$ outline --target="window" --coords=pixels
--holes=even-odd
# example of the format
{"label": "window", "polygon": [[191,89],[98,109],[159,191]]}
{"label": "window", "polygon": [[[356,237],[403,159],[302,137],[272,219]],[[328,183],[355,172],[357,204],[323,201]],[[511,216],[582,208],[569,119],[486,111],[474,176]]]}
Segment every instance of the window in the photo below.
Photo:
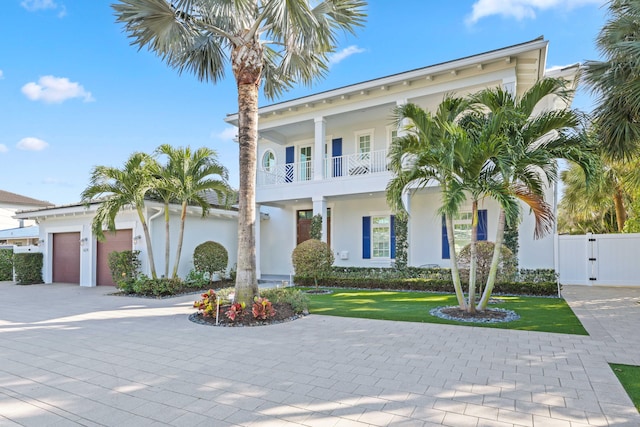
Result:
{"label": "window", "polygon": [[[454,216],[453,221],[453,229],[455,241],[455,248],[456,254],[459,254],[462,249],[471,242],[472,224],[472,212],[461,212]],[[478,220],[477,241],[487,241],[487,210],[478,210]],[[447,234],[445,219],[443,214],[442,221],[442,259],[449,259],[450,255]]]}
{"label": "window", "polygon": [[358,139],[358,153],[362,155],[369,154],[371,151],[371,137],[370,133],[365,135],[360,135]]}
{"label": "window", "polygon": [[271,172],[275,170],[276,162],[275,154],[271,149],[265,151],[262,157],[262,167],[264,171]]}
{"label": "window", "polygon": [[300,169],[299,173],[300,181],[304,181],[312,179],[312,146],[306,146],[304,147],[300,147],[300,152],[299,159],[300,163],[299,165]]}
{"label": "window", "polygon": [[363,259],[379,258],[395,259],[395,217],[392,215],[377,215],[375,216],[368,216],[362,217],[362,255]]}
{"label": "window", "polygon": [[387,216],[374,216],[372,219],[372,254],[373,258],[390,258],[390,218]]}

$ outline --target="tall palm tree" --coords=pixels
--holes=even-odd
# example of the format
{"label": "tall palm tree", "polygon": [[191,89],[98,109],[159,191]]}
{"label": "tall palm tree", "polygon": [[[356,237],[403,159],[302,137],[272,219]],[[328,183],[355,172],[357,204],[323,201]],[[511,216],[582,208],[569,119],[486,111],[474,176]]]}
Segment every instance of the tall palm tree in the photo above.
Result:
{"label": "tall palm tree", "polygon": [[273,99],[298,82],[309,84],[327,71],[328,54],[335,50],[337,30],[352,31],[364,22],[366,1],[362,0],[172,0],[120,0],[113,6],[118,21],[124,24],[133,44],[150,49],[163,59],[169,66],[178,70],[193,72],[200,80],[217,82],[223,78],[226,61],[228,57],[238,88],[238,117],[239,163],[240,171],[237,273],[235,299],[250,304],[258,293],[256,273],[255,240],[255,195],[258,113],[258,92],[262,85],[267,98]]}
{"label": "tall palm tree", "polygon": [[156,149],[156,154],[166,156],[167,160],[165,171],[161,176],[158,187],[171,195],[181,206],[180,228],[172,274],[173,279],[177,277],[183,242],[188,204],[196,204],[201,208],[203,218],[207,214],[210,206],[204,193],[211,191],[215,193],[221,204],[226,204],[228,198],[233,192],[228,183],[228,172],[226,168],[217,162],[217,155],[214,150],[204,147],[192,151],[190,147],[181,147],[175,148],[168,144],[164,144]]}
{"label": "tall palm tree", "polygon": [[171,173],[167,167],[167,165],[163,165],[156,163],[155,168],[152,168],[152,172],[153,176],[156,181],[150,193],[151,198],[159,200],[163,202],[164,217],[165,225],[165,247],[164,262],[165,266],[164,271],[164,277],[169,277],[170,259],[170,204],[175,201],[172,189],[167,185],[162,185],[168,183],[171,178]]}
{"label": "tall palm tree", "polygon": [[588,61],[584,64],[583,73],[584,80],[598,98],[594,112],[598,126],[598,133],[606,154],[613,159],[628,160],[637,155],[640,148],[640,80],[637,73],[640,68],[640,0],[610,0],[609,5],[610,18],[600,31],[596,41],[597,48],[604,57],[604,61]]}
{"label": "tall palm tree", "polygon": [[81,197],[84,202],[88,203],[97,198],[104,197],[92,222],[92,231],[100,241],[105,239],[103,228],[105,225],[109,231],[116,231],[115,219],[120,211],[132,206],[136,211],[143,228],[152,278],[157,279],[152,244],[145,214],[145,198],[156,183],[151,171],[156,167],[154,159],[145,153],[133,153],[121,169],[115,167],[97,166],[92,171],[89,186],[82,192]]}
{"label": "tall palm tree", "polygon": [[503,135],[503,142],[492,160],[497,172],[496,176],[512,197],[498,200],[501,207],[499,217],[493,257],[488,280],[478,306],[479,310],[485,310],[495,282],[506,221],[513,222],[518,216],[504,204],[511,204],[515,197],[531,208],[536,222],[534,237],[540,238],[553,230],[553,210],[545,199],[545,189],[557,181],[557,159],[565,159],[581,165],[589,181],[593,175],[594,158],[591,145],[586,137],[576,132],[581,123],[579,115],[569,108],[550,110],[541,110],[541,103],[547,96],[555,96],[567,102],[571,99],[571,92],[566,89],[566,82],[561,79],[542,79],[535,84],[519,98],[499,87],[486,89],[472,96],[471,101],[485,111],[488,116],[501,116],[499,128],[493,130]]}
{"label": "tall palm tree", "polygon": [[460,182],[456,175],[460,170],[460,150],[456,150],[460,130],[457,123],[460,116],[468,107],[468,103],[461,98],[446,96],[433,115],[415,104],[410,103],[396,107],[394,111],[394,120],[397,126],[402,129],[401,135],[394,139],[389,149],[389,168],[393,175],[386,188],[387,200],[390,206],[397,212],[407,213],[402,200],[406,192],[438,183],[443,193],[443,202],[438,212],[444,215],[450,254],[452,280],[460,309],[467,310],[467,305],[462,288],[458,269],[452,218],[458,211],[466,197]]}

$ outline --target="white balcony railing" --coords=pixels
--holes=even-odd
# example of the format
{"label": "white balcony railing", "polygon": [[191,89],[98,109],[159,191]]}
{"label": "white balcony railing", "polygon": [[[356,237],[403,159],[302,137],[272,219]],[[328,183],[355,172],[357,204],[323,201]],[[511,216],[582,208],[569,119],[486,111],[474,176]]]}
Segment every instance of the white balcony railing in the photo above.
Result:
{"label": "white balcony railing", "polygon": [[[380,150],[366,153],[360,153],[341,156],[324,159],[324,179],[335,179],[352,176],[363,176],[387,171],[387,150]],[[267,170],[259,170],[257,186],[265,186],[308,181],[314,179],[314,169],[312,161],[301,162],[277,165]]]}

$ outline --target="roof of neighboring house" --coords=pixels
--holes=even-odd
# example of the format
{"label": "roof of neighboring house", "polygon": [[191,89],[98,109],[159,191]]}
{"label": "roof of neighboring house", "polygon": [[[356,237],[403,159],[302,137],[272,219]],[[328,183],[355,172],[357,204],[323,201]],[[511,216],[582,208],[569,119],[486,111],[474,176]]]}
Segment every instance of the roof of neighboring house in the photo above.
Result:
{"label": "roof of neighboring house", "polygon": [[35,226],[31,226],[11,229],[0,230],[0,239],[15,239],[34,238],[39,236],[39,228],[36,224]]}
{"label": "roof of neighboring house", "polygon": [[47,201],[44,201],[32,198],[14,193],[2,190],[0,190],[0,203],[12,204],[14,205],[37,206],[41,206],[45,207],[49,206],[53,206],[53,204]]}

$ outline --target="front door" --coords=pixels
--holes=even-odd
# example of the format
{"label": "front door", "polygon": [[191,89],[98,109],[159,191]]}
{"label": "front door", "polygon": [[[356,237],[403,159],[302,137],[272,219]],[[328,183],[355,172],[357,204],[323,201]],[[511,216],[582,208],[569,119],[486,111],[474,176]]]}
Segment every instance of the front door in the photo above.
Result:
{"label": "front door", "polygon": [[[298,210],[297,213],[297,245],[311,238],[311,224],[313,216],[313,210]],[[329,207],[327,210],[327,243],[330,248],[331,246],[331,210]]]}

